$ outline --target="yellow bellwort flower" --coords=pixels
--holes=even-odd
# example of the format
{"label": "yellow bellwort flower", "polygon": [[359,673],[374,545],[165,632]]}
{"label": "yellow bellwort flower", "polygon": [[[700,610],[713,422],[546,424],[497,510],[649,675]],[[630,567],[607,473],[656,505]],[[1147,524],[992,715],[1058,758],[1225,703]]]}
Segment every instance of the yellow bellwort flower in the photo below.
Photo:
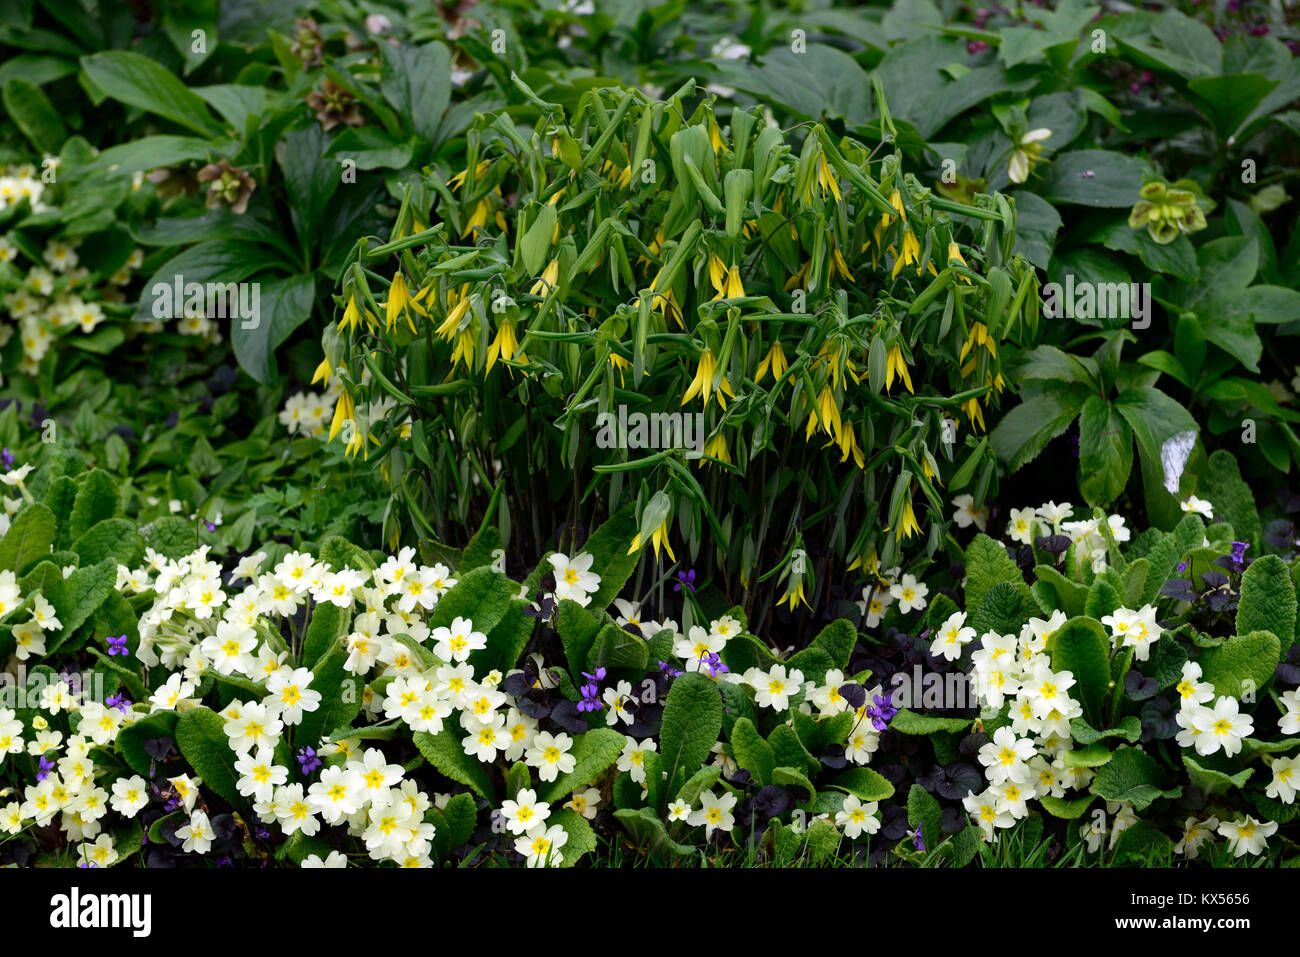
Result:
{"label": "yellow bellwort flower", "polygon": [[[651,539],[655,554],[656,561],[660,560],[660,548],[667,552],[670,560],[676,561],[668,536],[667,519],[652,532]],[[639,531],[634,537],[626,554],[630,556],[642,547],[641,538]]]}
{"label": "yellow bellwort flower", "polygon": [[898,376],[906,387],[908,392],[914,394],[914,391],[909,372],[901,348],[898,344],[894,344],[890,349],[887,355],[886,377],[885,386],[887,393],[891,388],[896,375]]}
{"label": "yellow bellwort flower", "polygon": [[[947,262],[951,266],[954,262],[964,266],[968,265],[965,260],[957,243],[950,241],[948,248]],[[971,279],[966,276],[960,276],[961,281],[971,284]]]}
{"label": "yellow bellwort flower", "polygon": [[759,363],[754,381],[761,382],[770,370],[775,380],[779,380],[788,367],[788,362],[779,340],[774,343]]}
{"label": "yellow bellwort flower", "polygon": [[323,358],[316,368],[310,384],[314,385],[318,382],[328,381],[333,370],[328,358]]}
{"label": "yellow bellwort flower", "polygon": [[[909,227],[904,227],[902,246],[902,254],[896,257],[895,263],[891,273],[891,278],[896,278],[903,267],[918,262],[921,251],[919,241]],[[921,275],[923,271],[922,267],[918,266],[917,275]]]}
{"label": "yellow bellwort flower", "polygon": [[825,195],[826,190],[830,191],[837,203],[841,201],[841,192],[837,181],[823,153],[819,157],[817,180]]}
{"label": "yellow bellwort flower", "polygon": [[339,330],[347,330],[353,332],[357,331],[363,319],[372,329],[377,321],[367,308],[364,312],[358,307],[355,294],[350,294],[342,318],[338,325]]}
{"label": "yellow bellwort flower", "polygon": [[914,535],[919,535],[921,530],[916,518],[910,499],[904,505],[898,528],[898,541],[904,541]]}
{"label": "yellow bellwort flower", "polygon": [[408,307],[427,317],[427,312],[410,294],[404,275],[399,267],[395,273],[389,289],[388,298],[385,305],[386,309],[386,330],[390,332],[394,329],[396,320],[399,316],[406,315],[412,332],[417,332],[416,327],[407,313]]}
{"label": "yellow bellwort flower", "polygon": [[[729,465],[733,463],[729,454],[724,436],[719,433],[711,438],[705,445],[703,451],[705,455]],[[716,467],[715,463],[701,459],[698,464]]]}
{"label": "yellow bellwort flower", "polygon": [[842,433],[843,429],[838,401],[836,401],[834,392],[829,385],[824,385],[817,399],[818,416],[825,432],[838,443],[843,441]]}
{"label": "yellow bellwort flower", "polygon": [[355,418],[355,405],[351,396],[345,388],[340,392],[334,412],[330,430],[327,441],[332,441],[343,427],[344,422]]}
{"label": "yellow bellwort flower", "polygon": [[507,319],[501,322],[496,335],[488,348],[486,359],[485,378],[499,358],[507,360],[513,360],[519,348],[519,342],[514,331],[514,324],[511,320]]}
{"label": "yellow bellwort flower", "polygon": [[453,369],[458,361],[463,361],[467,372],[472,371],[475,347],[477,342],[477,338],[471,325],[457,335],[451,358]]}
{"label": "yellow bellwort flower", "polygon": [[706,348],[702,350],[695,375],[681,403],[685,405],[697,395],[702,395],[706,410],[711,396],[715,396],[720,407],[725,410],[726,406],[723,394],[735,398],[734,393],[726,377],[722,376],[715,391],[713,384],[717,363],[710,349]]}
{"label": "yellow bellwort flower", "polygon": [[453,339],[461,322],[469,310],[471,302],[466,289],[463,289],[458,302],[452,307],[443,321],[435,330],[435,334],[449,342]]}
{"label": "yellow bellwort flower", "polygon": [[545,297],[558,285],[559,271],[558,260],[553,259],[546,266],[541,276],[530,289],[530,295]]}
{"label": "yellow bellwort flower", "polygon": [[857,442],[853,427],[846,423],[842,430],[839,446],[842,453],[840,463],[846,462],[851,455],[859,469],[865,467],[865,460],[863,451]]}
{"label": "yellow bellwort flower", "polygon": [[973,397],[962,404],[962,409],[974,429],[978,423],[979,431],[986,431],[986,428],[979,403],[977,399]]}
{"label": "yellow bellwort flower", "polygon": [[786,593],[778,602],[778,604],[787,604],[789,610],[793,612],[797,604],[801,603],[809,607],[805,596],[802,575],[792,582]]}
{"label": "yellow bellwort flower", "polygon": [[608,359],[609,366],[618,373],[620,386],[625,385],[625,372],[632,367],[631,361],[612,351],[610,351]]}

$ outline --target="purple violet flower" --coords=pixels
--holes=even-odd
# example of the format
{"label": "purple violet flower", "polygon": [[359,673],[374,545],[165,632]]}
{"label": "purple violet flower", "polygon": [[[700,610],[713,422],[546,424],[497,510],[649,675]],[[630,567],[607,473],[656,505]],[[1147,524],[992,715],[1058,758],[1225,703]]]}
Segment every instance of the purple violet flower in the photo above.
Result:
{"label": "purple violet flower", "polygon": [[41,755],[39,759],[39,770],[37,774],[37,782],[43,782],[49,774],[55,767],[55,763],[46,759],[45,755]]}
{"label": "purple violet flower", "polygon": [[677,574],[678,581],[674,587],[674,593],[681,593],[683,585],[693,594],[695,591],[694,583],[696,575],[694,569],[687,571],[679,571]]}
{"label": "purple violet flower", "polygon": [[300,749],[296,759],[299,763],[302,775],[306,776],[311,774],[319,768],[320,768],[323,762],[318,756],[314,748],[307,746]]}
{"label": "purple violet flower", "polygon": [[12,468],[14,460],[14,456],[7,446],[0,450],[0,464],[2,464],[7,472]]}
{"label": "purple violet flower", "polygon": [[126,656],[129,653],[126,647],[127,637],[126,633],[119,636],[108,636],[109,647],[108,654],[110,657],[116,655]]}

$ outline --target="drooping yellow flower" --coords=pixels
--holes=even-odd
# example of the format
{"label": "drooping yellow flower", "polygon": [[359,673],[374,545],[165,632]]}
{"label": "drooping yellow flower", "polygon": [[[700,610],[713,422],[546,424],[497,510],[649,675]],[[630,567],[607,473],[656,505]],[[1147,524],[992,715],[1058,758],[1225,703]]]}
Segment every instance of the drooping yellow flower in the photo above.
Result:
{"label": "drooping yellow flower", "polygon": [[972,397],[962,404],[963,411],[971,423],[974,429],[978,423],[978,428],[982,431],[986,430],[981,408],[976,397]]}
{"label": "drooping yellow flower", "polygon": [[[400,266],[395,273],[389,289],[388,297],[385,304],[386,312],[386,330],[390,332],[394,329],[397,318],[405,314],[408,307],[427,317],[427,313],[422,305],[411,296]],[[416,333],[416,328],[408,313],[407,318],[412,332]]]}
{"label": "drooping yellow flower", "polygon": [[467,294],[462,294],[458,302],[451,308],[443,321],[435,330],[435,334],[447,341],[452,341],[462,320],[470,308],[471,300]]}
{"label": "drooping yellow flower", "polygon": [[360,429],[352,429],[345,447],[345,455],[349,458],[354,458],[359,450],[363,452],[363,460],[368,461],[368,451]]}
{"label": "drooping yellow flower", "polygon": [[[977,344],[984,347],[992,357],[996,358],[996,344],[989,335],[987,327],[981,322],[975,321],[972,325],[967,338],[959,354],[959,362],[964,361],[966,357]],[[963,376],[969,373],[963,372]]]}
{"label": "drooping yellow flower", "polygon": [[786,604],[789,610],[793,611],[798,603],[803,603],[806,607],[808,605],[805,595],[802,577],[800,576],[792,582],[786,593],[778,602],[778,604]]}
{"label": "drooping yellow flower", "polygon": [[513,360],[519,348],[519,342],[515,333],[514,324],[511,320],[505,319],[501,323],[494,338],[487,351],[486,360],[485,377],[491,370],[498,358],[509,360]]}
{"label": "drooping yellow flower", "polygon": [[323,358],[316,368],[310,384],[314,385],[318,382],[327,381],[332,373],[332,367],[327,357]]}
{"label": "drooping yellow flower", "polygon": [[463,238],[469,235],[476,229],[480,229],[486,224],[490,208],[490,204],[486,196],[479,200],[461,232],[460,237]]}
{"label": "drooping yellow flower", "polygon": [[[896,257],[895,263],[890,278],[896,278],[904,265],[910,265],[918,262],[921,250],[918,240],[909,227],[905,227],[903,232],[902,249],[902,254]],[[918,276],[923,272],[922,268],[918,266]]]}
{"label": "drooping yellow flower", "polygon": [[774,378],[779,380],[788,367],[788,362],[779,340],[776,340],[768,351],[759,364],[756,373],[755,382],[761,382],[770,370]]}
{"label": "drooping yellow flower", "polygon": [[334,412],[330,430],[327,441],[332,441],[342,429],[346,421],[354,419],[355,415],[355,405],[353,399],[346,389],[342,389],[339,395]]}
{"label": "drooping yellow flower", "polygon": [[[720,433],[710,438],[703,450],[705,455],[729,465],[733,463],[729,454],[724,436]],[[702,459],[699,464],[716,465],[712,462],[707,462]]]}
{"label": "drooping yellow flower", "polygon": [[[964,266],[968,265],[965,260],[957,243],[950,241],[948,248],[948,264],[951,265],[955,262]],[[961,281],[971,284],[970,278],[966,276],[960,276]]]}
{"label": "drooping yellow flower", "polygon": [[339,329],[354,332],[358,329],[363,319],[369,327],[373,328],[377,321],[367,308],[363,314],[361,309],[357,305],[355,293],[349,295],[348,301],[342,318],[338,326]]}
{"label": "drooping yellow flower", "polygon": [[842,426],[839,405],[835,398],[834,392],[828,384],[823,386],[817,400],[818,415],[821,425],[825,432],[837,442],[842,442]]}
{"label": "drooping yellow flower", "polygon": [[887,355],[886,377],[885,386],[887,392],[891,389],[895,376],[899,377],[906,387],[908,392],[914,394],[914,391],[907,366],[900,346],[896,342],[890,349]]}
{"label": "drooping yellow flower", "polygon": [[618,373],[619,377],[620,385],[625,385],[625,373],[632,365],[631,361],[623,357],[616,352],[610,351],[608,359],[609,365]]}
{"label": "drooping yellow flower", "polygon": [[711,255],[709,263],[710,280],[716,291],[713,300],[744,297],[745,291],[736,265],[728,267],[715,255]]}
{"label": "drooping yellow flower", "polygon": [[466,367],[467,372],[472,369],[477,338],[471,325],[457,335],[451,358],[453,369],[458,361],[463,361]]}
{"label": "drooping yellow flower", "polygon": [[910,499],[904,505],[898,529],[898,540],[903,541],[915,535],[919,535],[921,530],[916,518]]}
{"label": "drooping yellow flower", "polygon": [[[449,178],[447,185],[452,188],[456,188],[462,186],[466,179],[468,172],[467,168]],[[481,176],[487,169],[489,165],[489,160],[482,160],[476,167],[475,175],[476,179]]]}
{"label": "drooping yellow flower", "polygon": [[[667,519],[661,525],[652,532],[651,541],[655,552],[656,562],[660,557],[660,548],[666,551],[670,560],[675,561],[675,556],[668,538]],[[634,537],[626,554],[633,555],[641,546],[641,537],[639,531]]]}
{"label": "drooping yellow flower", "polygon": [[558,260],[553,259],[546,266],[541,276],[530,289],[530,295],[545,297],[557,286],[559,277],[559,267]]}
{"label": "drooping yellow flower", "polygon": [[818,175],[818,184],[822,189],[825,196],[825,190],[829,190],[838,203],[841,199],[841,194],[838,183],[823,153],[819,156]]}
{"label": "drooping yellow flower", "polygon": [[734,393],[725,375],[721,377],[716,390],[713,386],[717,363],[710,349],[704,348],[701,353],[696,372],[690,385],[680,405],[684,405],[697,395],[702,395],[706,410],[711,395],[715,396],[720,407],[725,410],[726,406],[723,394],[735,398]]}
{"label": "drooping yellow flower", "polygon": [[842,453],[840,462],[845,462],[851,455],[859,468],[864,468],[865,460],[863,452],[857,442],[854,430],[851,424],[845,424],[842,430],[839,445]]}
{"label": "drooping yellow flower", "polygon": [[853,277],[846,260],[837,247],[832,250],[832,265],[834,270],[847,282],[852,282]]}

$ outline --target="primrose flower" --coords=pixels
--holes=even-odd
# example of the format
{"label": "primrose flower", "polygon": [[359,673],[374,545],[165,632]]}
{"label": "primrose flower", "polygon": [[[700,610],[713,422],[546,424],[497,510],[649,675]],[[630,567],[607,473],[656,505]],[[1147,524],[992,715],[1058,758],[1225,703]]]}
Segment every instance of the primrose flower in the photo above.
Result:
{"label": "primrose flower", "polygon": [[551,554],[548,558],[553,568],[556,581],[555,596],[557,600],[570,599],[583,606],[589,604],[601,581],[600,576],[590,570],[595,559],[591,553],[583,552],[572,558],[556,553]]}

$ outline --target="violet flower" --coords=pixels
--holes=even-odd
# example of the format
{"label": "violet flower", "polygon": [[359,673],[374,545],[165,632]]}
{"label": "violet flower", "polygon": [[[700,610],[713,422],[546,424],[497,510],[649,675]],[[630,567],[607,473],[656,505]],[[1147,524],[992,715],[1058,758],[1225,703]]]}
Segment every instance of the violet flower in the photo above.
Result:
{"label": "violet flower", "polygon": [[308,776],[321,767],[323,761],[318,757],[314,748],[307,746],[300,749],[296,759],[300,766],[300,769],[303,776]]}
{"label": "violet flower", "polygon": [[694,583],[696,575],[694,569],[687,571],[679,571],[677,574],[678,581],[674,588],[674,593],[680,593],[682,589],[683,585],[693,594],[695,591]]}
{"label": "violet flower", "polygon": [[129,653],[126,647],[127,637],[126,633],[119,636],[108,636],[109,647],[108,654],[110,657],[116,655],[126,656]]}

